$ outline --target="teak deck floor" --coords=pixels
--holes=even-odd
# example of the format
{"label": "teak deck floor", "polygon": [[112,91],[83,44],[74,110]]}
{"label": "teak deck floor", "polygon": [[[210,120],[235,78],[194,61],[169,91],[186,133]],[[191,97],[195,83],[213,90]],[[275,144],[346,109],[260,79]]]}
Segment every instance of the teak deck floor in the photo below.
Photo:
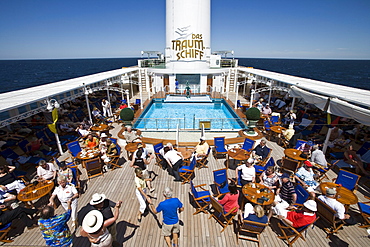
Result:
{"label": "teak deck floor", "polygon": [[[106,194],[109,199],[113,201],[123,200],[117,225],[117,233],[118,242],[125,246],[166,246],[160,227],[162,220],[161,214],[154,216],[149,212],[139,224],[137,217],[139,205],[135,194],[134,177],[133,168],[127,162],[119,169],[109,171],[102,176],[94,178],[87,182],[86,191],[79,197],[79,209],[88,204],[92,195],[97,192]],[[195,210],[189,202],[189,184],[175,183],[170,175],[152,163],[149,168],[158,175],[152,183],[156,190],[151,195],[157,198],[152,201],[156,205],[163,200],[162,191],[167,186],[173,188],[174,196],[179,198],[183,202],[185,210],[179,215],[182,223],[179,241],[180,245],[185,247],[208,246],[216,247],[237,246],[236,236],[233,230],[233,225],[228,226],[224,232],[220,233],[222,227],[213,218],[208,219],[210,215],[202,213],[193,216]],[[368,246],[370,242],[366,230],[355,226],[346,226],[328,240],[324,231],[316,226],[308,231],[305,242],[300,239],[296,241],[295,246]],[[16,223],[17,229],[12,230],[10,235],[22,233],[14,238],[14,242],[5,244],[7,246],[46,246],[39,229],[26,230],[22,223]],[[196,169],[195,173],[194,184],[207,184],[207,189],[213,182],[212,170],[224,168],[225,159],[216,159],[210,154],[208,168]],[[261,246],[287,246],[284,242],[278,238],[276,234],[269,225],[261,236]],[[273,158],[278,161],[283,155],[283,149],[273,142],[269,142],[268,146],[273,148]],[[83,247],[90,245],[86,238],[80,237],[77,231],[73,241],[73,246]],[[253,242],[239,239],[239,246],[258,246]],[[358,192],[360,202],[364,200],[363,196]],[[230,170],[229,177],[234,177],[234,171]],[[64,210],[59,206],[56,213],[60,213]],[[82,179],[86,179],[86,174],[83,170]],[[357,205],[352,205],[353,210],[356,211]],[[331,176],[336,175],[331,171]]]}

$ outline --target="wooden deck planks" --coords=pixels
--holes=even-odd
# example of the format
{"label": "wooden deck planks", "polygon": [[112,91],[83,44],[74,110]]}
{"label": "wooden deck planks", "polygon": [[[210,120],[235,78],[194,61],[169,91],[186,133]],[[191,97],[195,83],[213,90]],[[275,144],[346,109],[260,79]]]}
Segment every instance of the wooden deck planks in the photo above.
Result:
{"label": "wooden deck planks", "polygon": [[[92,194],[97,192],[106,194],[108,198],[114,201],[123,200],[123,204],[120,212],[120,216],[118,222],[118,240],[126,246],[166,246],[164,240],[157,222],[162,223],[162,216],[159,214],[156,221],[151,213],[143,217],[141,224],[137,220],[137,214],[139,206],[135,193],[135,187],[133,183],[134,175],[133,168],[129,167],[129,163],[125,163],[122,168],[110,171],[103,176],[91,179],[87,184],[87,190],[79,199],[79,208],[81,208],[89,202]],[[152,200],[156,207],[163,199],[162,192],[166,186],[172,187],[174,191],[174,196],[179,198],[183,203],[185,208],[184,212],[180,214],[180,219],[185,223],[181,227],[180,239],[179,240],[181,246],[213,246],[217,247],[232,246],[237,246],[236,237],[233,231],[233,226],[231,225],[222,233],[220,233],[222,227],[212,218],[208,220],[209,214],[200,213],[193,216],[194,209],[189,202],[189,184],[174,183],[172,178],[164,171],[155,165],[151,165],[151,169],[158,175],[153,182],[156,191],[150,195],[158,197]],[[312,229],[309,229],[306,242],[300,239],[296,242],[294,246],[331,246],[332,242],[337,246],[364,246],[369,244],[365,228],[361,229],[356,226],[345,227],[336,234],[333,240],[324,238],[327,236],[323,230],[316,226]],[[215,159],[211,154],[209,157],[209,168],[196,169],[195,173],[194,184],[207,184],[206,188],[210,189],[209,185],[213,184],[213,178],[212,171],[218,169],[223,168],[225,159]],[[13,243],[7,243],[6,246],[44,246],[45,244],[38,229],[37,228],[30,231],[26,230],[23,234],[15,238]],[[261,236],[261,246],[287,246],[284,242],[276,237],[276,233],[268,226]],[[274,142],[268,142],[268,147],[273,148],[273,156],[276,162],[283,156],[283,149]],[[77,232],[74,242],[74,246],[82,247],[89,246],[87,239],[80,237]],[[240,240],[238,246],[256,246],[258,245],[250,241]],[[234,177],[235,171],[229,170],[229,177]],[[57,213],[63,212],[63,208],[59,207]],[[86,179],[86,174],[84,171],[82,178]],[[335,176],[334,171],[328,176]]]}

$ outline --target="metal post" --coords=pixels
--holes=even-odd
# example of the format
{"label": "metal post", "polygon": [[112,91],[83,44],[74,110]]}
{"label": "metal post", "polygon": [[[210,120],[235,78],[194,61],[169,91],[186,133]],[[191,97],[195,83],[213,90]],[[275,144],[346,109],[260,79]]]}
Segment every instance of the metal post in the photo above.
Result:
{"label": "metal post", "polygon": [[295,99],[297,98],[293,97],[292,104],[290,110],[293,110],[295,102]]}
{"label": "metal post", "polygon": [[253,88],[251,91],[250,102],[250,107],[249,105],[250,109],[253,105],[253,100],[255,91]]}
{"label": "metal post", "polygon": [[57,146],[58,150],[61,156],[63,153],[63,152],[59,137],[60,136],[56,133],[54,133],[55,135]]}
{"label": "metal post", "polygon": [[236,83],[236,93],[235,104],[234,109],[237,109],[237,105],[238,95],[238,89],[239,87],[237,81]]}
{"label": "metal post", "polygon": [[130,101],[129,94],[129,90],[126,90],[127,98],[127,102],[129,108],[130,106]]}
{"label": "metal post", "polygon": [[90,124],[93,124],[93,121],[92,120],[90,107],[89,105],[88,92],[86,91],[87,89],[85,88],[85,93],[86,101],[88,112]]}
{"label": "metal post", "polygon": [[141,77],[140,80],[139,85],[140,99],[140,108],[143,109],[143,105],[142,92],[142,86]]}
{"label": "metal post", "polygon": [[330,136],[333,129],[334,128],[329,128],[325,139],[322,151],[325,155],[328,145]]}
{"label": "metal post", "polygon": [[107,95],[109,106],[109,108],[108,117],[112,117],[113,114],[112,113],[111,103],[109,91],[109,86],[107,82]]}
{"label": "metal post", "polygon": [[272,83],[270,84],[269,93],[268,104],[270,104],[271,97],[272,91]]}

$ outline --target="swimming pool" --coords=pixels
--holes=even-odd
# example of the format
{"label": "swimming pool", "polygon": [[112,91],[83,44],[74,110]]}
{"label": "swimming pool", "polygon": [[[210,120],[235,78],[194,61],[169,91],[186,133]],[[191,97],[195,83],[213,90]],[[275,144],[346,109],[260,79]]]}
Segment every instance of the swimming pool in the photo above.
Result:
{"label": "swimming pool", "polygon": [[170,103],[162,102],[164,101],[156,102],[152,101],[150,104],[141,115],[134,125],[135,128],[146,129],[176,129],[178,124],[180,129],[199,129],[202,122],[204,123],[205,128],[216,130],[227,130],[242,129],[246,127],[238,116],[224,100],[218,100],[211,103],[192,102]]}

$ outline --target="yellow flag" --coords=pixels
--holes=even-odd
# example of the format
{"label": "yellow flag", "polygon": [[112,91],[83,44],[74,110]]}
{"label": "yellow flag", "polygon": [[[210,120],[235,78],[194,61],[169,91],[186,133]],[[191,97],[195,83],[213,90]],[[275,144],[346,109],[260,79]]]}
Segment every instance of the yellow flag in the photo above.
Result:
{"label": "yellow flag", "polygon": [[52,124],[48,124],[49,129],[54,133],[57,134],[56,122],[58,121],[58,111],[55,107],[52,112],[53,123]]}
{"label": "yellow flag", "polygon": [[327,113],[327,124],[330,125],[331,123],[331,117],[330,113]]}

